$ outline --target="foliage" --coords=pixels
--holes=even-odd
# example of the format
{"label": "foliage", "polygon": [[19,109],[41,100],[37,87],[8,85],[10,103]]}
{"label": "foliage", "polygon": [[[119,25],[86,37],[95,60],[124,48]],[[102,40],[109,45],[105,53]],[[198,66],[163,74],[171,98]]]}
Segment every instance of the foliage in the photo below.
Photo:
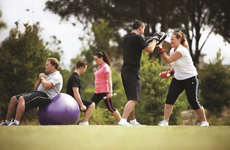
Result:
{"label": "foliage", "polygon": [[44,66],[46,58],[48,52],[43,45],[41,40],[39,38],[38,34],[39,30],[39,26],[33,28],[33,27],[27,24],[24,24],[25,32],[21,33],[18,29],[18,22],[16,22],[16,27],[10,31],[10,35],[7,39],[3,41],[2,46],[0,50],[1,55],[0,56],[0,64],[1,62],[0,70],[5,73],[0,74],[0,86],[1,92],[0,96],[1,104],[1,115],[5,116],[6,108],[7,110],[6,104],[8,105],[9,100],[11,96],[21,93],[29,92],[33,91],[33,87],[35,82],[36,82],[38,77],[38,73],[44,71]]}
{"label": "foliage", "polygon": [[[168,89],[170,82],[170,78],[168,79],[162,79],[159,75],[159,73],[163,71],[157,60],[149,60],[147,54],[148,53],[143,52],[143,55],[141,61],[141,68],[140,73],[142,82],[141,91],[141,100],[139,105],[137,105],[136,114],[139,121],[144,124],[157,124],[161,119],[162,121],[162,117],[164,110],[164,104]],[[170,119],[170,124],[179,124],[181,120],[181,116],[180,113],[181,111],[186,109],[187,108],[187,104],[178,99],[177,103],[175,103],[171,118]]]}
{"label": "foliage", "polygon": [[73,72],[71,72],[68,70],[63,69],[59,69],[61,74],[62,74],[63,80],[63,86],[61,91],[62,93],[66,93],[66,90],[67,82],[69,78],[72,73]]}
{"label": "foliage", "polygon": [[214,26],[213,30],[215,34],[220,34],[224,39],[225,40],[229,43],[230,41],[230,35],[227,33],[230,33],[229,21],[230,15],[230,8],[229,10],[230,4],[225,0],[217,0],[219,1],[213,0],[207,0],[207,4],[210,10],[210,17],[208,17],[209,21],[209,23],[213,25]]}
{"label": "foliage", "polygon": [[[98,66],[95,63],[93,57],[96,52],[103,51],[107,52],[108,56],[112,56],[113,60],[114,59],[116,49],[115,48],[116,43],[113,43],[114,39],[113,34],[114,30],[113,29],[109,27],[109,22],[103,21],[105,20],[102,20],[95,22],[92,24],[91,31],[93,32],[89,32],[90,38],[88,41],[88,45],[87,47],[83,47],[83,50],[80,55],[77,55],[76,58],[72,59],[71,62],[71,72],[75,70],[75,66],[78,60],[84,59],[88,62],[88,66],[86,71],[82,76],[81,74],[82,89],[82,93],[81,97],[86,99],[91,100],[92,97],[95,91],[94,82],[95,78],[94,77],[94,73]],[[127,101],[125,95],[122,84],[121,80],[120,71],[114,67],[114,61],[110,60],[112,61],[111,68],[112,72],[113,90],[118,95],[112,98],[112,99],[114,107],[121,113],[120,111],[123,107]],[[116,120],[110,111],[107,110],[106,106],[102,100],[97,106],[90,120],[90,121],[95,123],[96,124],[110,124],[114,123],[114,118],[116,122]],[[83,113],[81,113],[81,118],[83,117]]]}
{"label": "foliage", "polygon": [[[48,57],[56,57],[60,62],[60,55],[58,51],[50,51],[45,47],[49,44],[44,45],[43,40],[39,36],[41,29],[38,23],[33,26],[27,25],[29,24],[24,24],[25,29],[24,33],[21,33],[18,28],[19,28],[19,22],[15,22],[16,28],[11,29],[9,37],[4,40],[0,49],[0,64],[1,62],[0,70],[5,73],[0,73],[0,103],[1,101],[0,109],[0,118],[5,119],[7,108],[10,98],[14,95],[27,92],[32,92],[34,89],[34,85],[38,78],[39,73],[44,72],[44,66],[45,62]],[[36,109],[29,110],[29,111],[23,115],[22,121],[27,122],[33,120],[37,120]],[[62,71],[65,72],[65,70]]]}
{"label": "foliage", "polygon": [[[52,11],[57,14],[63,19],[67,19],[72,15],[76,16],[79,21],[84,24],[88,24],[88,23],[96,21],[99,19],[103,19],[107,20],[111,23],[110,26],[117,30],[120,28],[125,28],[123,29],[131,31],[131,24],[135,19],[139,19],[145,21],[147,26],[146,30],[147,34],[151,34],[155,32],[155,28],[157,23],[164,22],[162,25],[163,30],[167,29],[166,26],[168,26],[168,22],[173,16],[172,12],[174,8],[171,6],[175,6],[180,3],[176,1],[168,1],[164,0],[160,1],[153,0],[145,1],[138,0],[134,1],[113,0],[109,1],[104,0],[96,1],[95,0],[85,1],[76,0],[72,1],[62,1],[59,0],[55,1],[46,1],[46,10]],[[163,7],[165,11],[161,11]]]}
{"label": "foliage", "polygon": [[[230,21],[229,16],[229,9],[230,4],[228,3],[224,0],[214,1],[216,0],[187,0],[189,1],[184,1],[174,9],[177,13],[174,16],[175,21],[172,27],[174,30],[178,30],[183,32],[186,36],[191,56],[192,56],[193,60],[196,65],[199,64],[199,57],[203,48],[211,33],[219,34],[220,35],[228,42],[229,42],[230,37],[228,33],[230,25],[229,26]],[[207,35],[201,33],[205,32],[203,31],[208,31]],[[206,40],[201,40],[202,38]]]}
{"label": "foliage", "polygon": [[203,67],[205,71],[202,73],[201,80],[202,84],[201,85],[201,92],[202,102],[207,110],[208,110],[210,114],[214,115],[214,114],[218,117],[220,117],[222,112],[225,108],[225,107],[229,108],[230,104],[230,72],[229,67],[224,67],[222,64],[221,54],[219,50],[217,53],[216,59]]}
{"label": "foliage", "polygon": [[[3,29],[3,28],[7,28],[7,25],[4,21],[0,20],[0,30]],[[0,9],[0,19],[2,16],[2,11]],[[0,31],[0,32],[1,32],[2,31]]]}
{"label": "foliage", "polygon": [[82,77],[81,78],[83,82],[84,80],[82,87],[85,88],[94,88],[94,73],[98,66],[95,64],[94,59],[93,57],[96,52],[104,51],[107,53],[111,60],[112,63],[115,55],[116,55],[115,51],[116,51],[113,34],[114,30],[113,29],[109,27],[109,22],[103,21],[105,20],[100,20],[100,21],[92,23],[91,31],[88,33],[90,36],[87,43],[87,46],[83,47],[82,51],[80,55],[76,56],[76,58],[72,59],[71,62],[72,65],[70,66],[72,71],[75,69],[75,66],[78,60],[83,59],[85,59],[88,63],[87,71],[86,71]]}
{"label": "foliage", "polygon": [[[69,19],[69,17],[74,16],[87,27],[92,22],[103,19],[109,21],[109,25],[115,30],[114,35],[118,35],[119,29],[123,29],[129,32],[132,30],[131,25],[134,20],[138,19],[144,21],[146,24],[146,28],[145,35],[151,35],[156,31],[158,25],[160,25],[161,31],[170,31],[170,29],[182,31],[186,36],[188,41],[190,52],[195,64],[199,64],[199,58],[202,49],[209,37],[211,33],[219,34],[228,42],[230,42],[230,36],[229,32],[230,26],[229,11],[230,4],[225,0],[186,0],[186,1],[170,0],[172,1],[164,0],[159,1],[155,0],[149,0],[145,1],[139,0],[134,1],[128,0],[102,0],[98,1],[92,0],[74,0],[70,1],[52,0],[46,1],[46,9],[59,15],[63,19]],[[120,47],[122,45],[120,38],[114,38]],[[207,36],[203,34],[203,31],[210,31]],[[203,41],[199,40],[202,38],[206,39]]]}

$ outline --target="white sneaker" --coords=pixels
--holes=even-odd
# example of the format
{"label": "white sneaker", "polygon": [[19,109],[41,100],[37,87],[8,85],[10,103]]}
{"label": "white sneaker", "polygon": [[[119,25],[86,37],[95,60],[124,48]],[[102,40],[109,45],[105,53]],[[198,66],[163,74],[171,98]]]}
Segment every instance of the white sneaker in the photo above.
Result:
{"label": "white sneaker", "polygon": [[207,121],[203,121],[198,125],[201,126],[209,126],[209,123]]}
{"label": "white sneaker", "polygon": [[126,122],[119,122],[118,125],[121,126],[132,126],[130,123]]}
{"label": "white sneaker", "polygon": [[130,122],[130,125],[135,126],[142,126],[139,122],[135,121],[136,122]]}
{"label": "white sneaker", "polygon": [[7,126],[8,125],[5,121],[1,123],[0,126]]}
{"label": "white sneaker", "polygon": [[84,122],[80,122],[79,125],[89,125],[88,121]]}
{"label": "white sneaker", "polygon": [[165,120],[161,121],[158,123],[158,126],[168,126],[168,122]]}
{"label": "white sneaker", "polygon": [[7,125],[10,126],[16,126],[14,125],[19,126],[19,125],[18,123],[17,125],[14,121],[12,122],[11,122]]}

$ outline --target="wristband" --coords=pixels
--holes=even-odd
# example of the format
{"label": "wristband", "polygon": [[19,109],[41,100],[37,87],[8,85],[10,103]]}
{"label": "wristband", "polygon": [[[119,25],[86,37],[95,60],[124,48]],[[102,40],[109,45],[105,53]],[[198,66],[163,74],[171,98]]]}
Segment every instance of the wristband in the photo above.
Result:
{"label": "wristband", "polygon": [[165,51],[162,47],[162,49],[159,49],[159,53],[161,54],[165,53]]}
{"label": "wristband", "polygon": [[166,53],[164,52],[166,51],[162,48],[159,47],[159,46],[157,48],[160,54]]}

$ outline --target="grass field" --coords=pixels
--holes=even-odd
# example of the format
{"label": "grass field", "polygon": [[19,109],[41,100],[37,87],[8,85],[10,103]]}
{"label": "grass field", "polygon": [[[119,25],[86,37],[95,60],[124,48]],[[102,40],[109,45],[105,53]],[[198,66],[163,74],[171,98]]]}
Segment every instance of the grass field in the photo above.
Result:
{"label": "grass field", "polygon": [[230,150],[230,126],[212,126],[208,127],[190,126],[170,126],[166,127],[150,126],[131,127],[99,125],[83,126],[72,125],[68,126],[35,126],[24,125],[20,126],[13,126],[9,127],[5,126],[0,126],[0,150]]}

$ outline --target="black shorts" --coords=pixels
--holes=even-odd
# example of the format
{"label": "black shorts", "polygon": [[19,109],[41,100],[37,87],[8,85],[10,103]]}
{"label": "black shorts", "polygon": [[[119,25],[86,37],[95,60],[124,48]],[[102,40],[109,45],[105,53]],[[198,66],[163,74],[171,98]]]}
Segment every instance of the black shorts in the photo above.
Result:
{"label": "black shorts", "polygon": [[196,110],[200,108],[202,106],[199,100],[199,77],[197,76],[195,76],[188,79],[182,80],[178,80],[174,78],[172,80],[169,89],[165,104],[169,104],[173,105],[180,94],[185,90],[187,97],[189,103],[194,110]]}
{"label": "black shorts", "polygon": [[98,94],[94,93],[93,98],[92,96],[91,101],[95,103],[96,106],[102,99],[103,99],[103,100],[107,107],[109,111],[113,113],[114,111],[115,113],[116,109],[114,107],[111,99],[108,99],[104,100],[103,97],[107,96],[107,94],[105,93],[96,93]]}
{"label": "black shorts", "polygon": [[25,100],[25,111],[29,110],[34,108],[41,107],[51,102],[51,99],[46,95],[48,94],[39,91],[35,91],[31,93],[25,93],[17,95],[16,96],[16,97],[19,101],[19,97],[21,97],[22,96]]}
{"label": "black shorts", "polygon": [[83,104],[88,108],[93,102],[89,100],[85,99],[81,99]]}
{"label": "black shorts", "polygon": [[124,89],[128,100],[136,100],[140,101],[141,84],[141,79],[139,74],[133,74],[125,73],[121,73],[121,76],[123,84]]}

